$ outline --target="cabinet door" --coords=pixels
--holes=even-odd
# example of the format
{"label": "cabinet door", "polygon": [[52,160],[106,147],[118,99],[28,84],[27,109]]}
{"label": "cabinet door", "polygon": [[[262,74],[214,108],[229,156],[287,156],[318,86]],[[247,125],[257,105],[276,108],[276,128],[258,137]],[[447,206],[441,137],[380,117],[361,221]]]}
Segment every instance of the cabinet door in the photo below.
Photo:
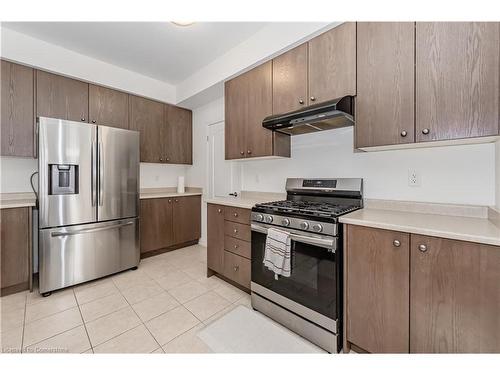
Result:
{"label": "cabinet door", "polygon": [[411,235],[411,282],[410,349],[412,353],[500,353],[500,248],[472,243],[417,235]]}
{"label": "cabinet door", "polygon": [[413,143],[415,130],[414,119],[414,48],[415,26],[414,22],[359,22],[357,26],[357,76],[356,123],[355,127],[356,139],[356,147],[363,147]]}
{"label": "cabinet door", "polygon": [[416,141],[421,142],[439,140],[444,140],[497,135],[499,131],[499,99],[500,31],[498,22],[438,22],[424,23],[416,22]]}
{"label": "cabinet door", "polygon": [[3,156],[8,156],[31,157],[35,156],[34,135],[34,70],[28,67],[1,60],[1,116],[0,120],[1,136],[1,147],[0,154]]}
{"label": "cabinet door", "polygon": [[182,108],[167,104],[165,106],[165,123],[163,128],[163,134],[161,137],[164,143],[164,160],[166,163],[177,164],[192,164],[192,111]]}
{"label": "cabinet door", "polygon": [[322,102],[348,95],[356,95],[356,23],[348,22],[334,28],[309,41],[309,104]]}
{"label": "cabinet door", "polygon": [[115,127],[125,129],[129,129],[128,120],[128,94],[126,93],[96,85],[90,84],[89,87],[89,118],[91,123],[101,125]]}
{"label": "cabinet door", "polygon": [[208,204],[207,207],[207,267],[218,273],[223,273],[224,267],[224,216],[226,207],[212,204]]}
{"label": "cabinet door", "polygon": [[348,341],[369,352],[376,353],[409,353],[409,234],[350,225],[347,228],[347,337]]}
{"label": "cabinet door", "polygon": [[244,74],[225,82],[225,160],[236,159],[240,159],[246,157],[246,146],[245,131],[249,109],[247,103],[247,80]]}
{"label": "cabinet door", "polygon": [[0,244],[1,262],[0,294],[3,295],[19,291],[24,289],[28,289],[29,285],[30,272],[29,268],[30,264],[30,234],[31,228],[29,216],[29,212],[30,208],[14,208],[10,209],[0,209],[0,228],[1,240]]}
{"label": "cabinet door", "polygon": [[142,199],[140,202],[140,233],[141,253],[143,253],[168,247],[173,244],[172,210],[173,204],[173,200],[170,198],[161,198],[157,199]]}
{"label": "cabinet door", "polygon": [[245,141],[246,139],[246,157],[257,157],[273,155],[273,132],[262,127],[263,119],[272,114],[272,60],[259,66],[244,74],[247,81],[246,100],[247,109],[246,114]]}
{"label": "cabinet door", "polygon": [[135,96],[129,95],[130,130],[135,130],[140,132],[140,161],[145,162],[156,163],[163,162],[164,158],[162,154],[163,150],[161,135],[161,129],[164,125],[164,104],[159,102]]}
{"label": "cabinet door", "polygon": [[37,116],[54,118],[64,120],[88,122],[88,96],[89,84],[69,78],[37,70],[36,73],[36,102]]}
{"label": "cabinet door", "polygon": [[307,94],[308,78],[307,74],[308,58],[308,49],[307,42],[273,59],[272,65],[273,73],[272,81],[273,99],[273,114],[282,114],[299,109],[307,105],[308,99]]}
{"label": "cabinet door", "polygon": [[174,245],[197,240],[201,237],[201,200],[200,196],[186,196],[182,197],[174,198],[173,215],[173,223]]}

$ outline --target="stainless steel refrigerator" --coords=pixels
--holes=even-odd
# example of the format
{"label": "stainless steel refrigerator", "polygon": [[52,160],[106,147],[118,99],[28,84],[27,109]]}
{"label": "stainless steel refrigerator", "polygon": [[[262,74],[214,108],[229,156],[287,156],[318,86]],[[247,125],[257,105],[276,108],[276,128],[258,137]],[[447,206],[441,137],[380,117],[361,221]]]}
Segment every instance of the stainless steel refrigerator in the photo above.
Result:
{"label": "stainless steel refrigerator", "polygon": [[39,290],[42,294],[138,266],[140,260],[139,237],[139,132],[78,122],[46,118],[38,118],[39,182]]}

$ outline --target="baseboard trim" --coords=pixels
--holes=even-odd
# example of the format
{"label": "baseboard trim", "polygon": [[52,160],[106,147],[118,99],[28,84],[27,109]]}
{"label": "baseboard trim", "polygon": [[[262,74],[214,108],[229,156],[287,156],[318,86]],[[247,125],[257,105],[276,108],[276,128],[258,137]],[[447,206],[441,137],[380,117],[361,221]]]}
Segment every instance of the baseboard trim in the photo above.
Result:
{"label": "baseboard trim", "polygon": [[25,290],[29,290],[29,281],[27,281],[21,283],[6,287],[1,288],[0,291],[0,296],[6,296],[8,295],[17,293]]}
{"label": "baseboard trim", "polygon": [[141,254],[140,258],[142,259],[157,255],[175,250],[179,249],[180,248],[186,247],[198,244],[199,240],[198,239],[196,240],[190,241],[174,245],[164,248],[150,251],[142,253]]}

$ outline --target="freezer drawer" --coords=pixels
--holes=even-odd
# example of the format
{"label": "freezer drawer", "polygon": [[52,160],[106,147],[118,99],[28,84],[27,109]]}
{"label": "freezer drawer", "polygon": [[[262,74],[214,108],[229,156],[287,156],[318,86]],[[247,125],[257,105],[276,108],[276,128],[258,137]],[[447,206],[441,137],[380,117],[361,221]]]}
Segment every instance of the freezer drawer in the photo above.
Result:
{"label": "freezer drawer", "polygon": [[60,228],[44,229],[39,231],[39,291],[43,293],[84,282],[111,274],[137,266],[140,259],[139,236],[139,225],[138,218],[85,225],[80,225]]}

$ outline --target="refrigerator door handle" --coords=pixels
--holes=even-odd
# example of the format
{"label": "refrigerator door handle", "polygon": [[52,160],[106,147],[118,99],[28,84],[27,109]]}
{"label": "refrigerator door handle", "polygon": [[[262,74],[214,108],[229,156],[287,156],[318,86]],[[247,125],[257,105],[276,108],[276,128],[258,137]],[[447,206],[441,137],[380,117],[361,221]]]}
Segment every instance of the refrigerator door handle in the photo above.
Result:
{"label": "refrigerator door handle", "polygon": [[91,164],[92,171],[91,174],[91,188],[92,206],[96,206],[97,193],[96,188],[97,190],[96,184],[97,186],[97,171],[95,163],[96,163],[97,158],[96,153],[97,153],[96,148],[97,146],[95,141],[92,142]]}
{"label": "refrigerator door handle", "polygon": [[98,154],[99,165],[99,206],[103,206],[104,186],[104,161],[103,146],[102,142],[99,142],[99,156]]}
{"label": "refrigerator door handle", "polygon": [[51,237],[59,237],[75,235],[80,234],[96,232],[128,226],[134,224],[133,220],[128,222],[101,227],[84,229],[72,231],[59,232],[55,232],[51,233]]}

